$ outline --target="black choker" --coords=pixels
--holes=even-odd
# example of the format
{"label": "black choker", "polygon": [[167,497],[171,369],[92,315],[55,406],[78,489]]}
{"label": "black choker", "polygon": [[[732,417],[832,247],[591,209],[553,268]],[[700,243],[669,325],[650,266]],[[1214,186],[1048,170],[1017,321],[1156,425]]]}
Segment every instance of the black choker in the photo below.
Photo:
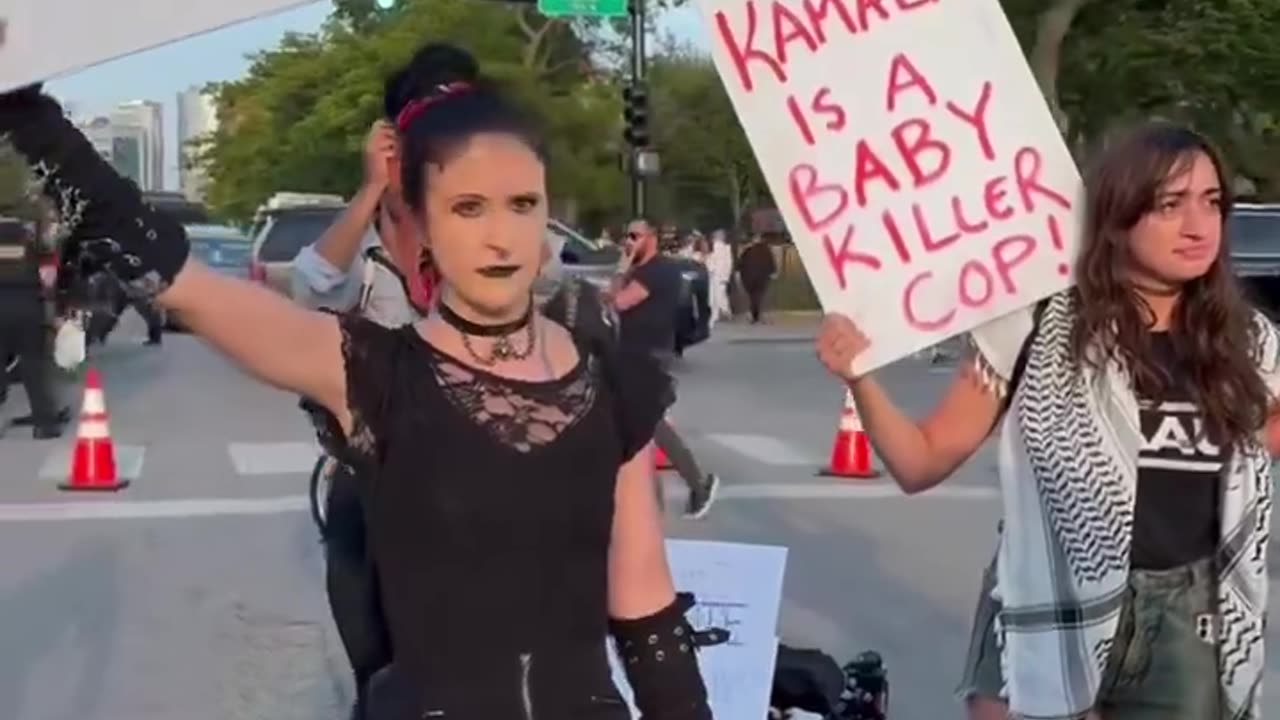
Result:
{"label": "black choker", "polygon": [[[503,361],[526,359],[532,352],[535,342],[532,319],[533,313],[532,301],[524,315],[513,321],[495,325],[484,325],[465,319],[442,302],[437,305],[440,317],[446,323],[460,332],[464,346],[473,359],[487,367]],[[481,356],[472,346],[469,339],[473,337],[494,338],[493,347],[488,357]],[[523,350],[518,350],[510,337],[521,329],[526,329],[526,342]]]}

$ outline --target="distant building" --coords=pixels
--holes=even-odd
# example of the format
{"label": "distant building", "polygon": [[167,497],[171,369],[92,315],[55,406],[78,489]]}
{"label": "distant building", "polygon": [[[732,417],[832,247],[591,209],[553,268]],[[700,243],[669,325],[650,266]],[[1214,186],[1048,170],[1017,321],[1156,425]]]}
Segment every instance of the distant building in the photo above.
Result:
{"label": "distant building", "polygon": [[206,171],[201,165],[192,144],[217,129],[218,120],[215,100],[212,94],[204,91],[199,87],[192,87],[177,95],[177,129],[180,190],[190,200],[197,202],[203,200],[207,179]]}
{"label": "distant building", "polygon": [[103,158],[110,162],[113,154],[115,131],[109,119],[104,117],[98,117],[79,123],[79,128],[93,146]]}
{"label": "distant building", "polygon": [[[164,166],[165,162],[163,112],[162,104],[152,101],[140,100],[120,104],[112,113],[110,121],[118,137],[138,140],[138,173],[135,179],[141,189],[148,191],[164,189]],[[132,147],[132,142],[126,142],[123,147]]]}

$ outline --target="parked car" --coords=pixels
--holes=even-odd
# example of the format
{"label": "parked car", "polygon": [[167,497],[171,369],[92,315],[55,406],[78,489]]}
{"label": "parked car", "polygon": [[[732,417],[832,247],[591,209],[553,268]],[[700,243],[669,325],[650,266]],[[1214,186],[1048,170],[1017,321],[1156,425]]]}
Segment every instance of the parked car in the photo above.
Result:
{"label": "parked car", "polygon": [[1231,245],[1232,262],[1236,275],[1242,280],[1251,299],[1262,309],[1274,318],[1280,319],[1280,204],[1242,204],[1236,205],[1228,221],[1227,236]]}
{"label": "parked car", "polygon": [[203,224],[185,226],[191,246],[192,255],[206,265],[219,272],[242,279],[249,279],[254,244],[246,234],[232,226]]}
{"label": "parked car", "polygon": [[249,273],[252,280],[259,282],[287,296],[291,295],[292,276],[292,263],[302,248],[316,241],[334,221],[347,205],[342,196],[298,193],[276,193],[257,213],[250,236],[254,239]]}
{"label": "parked car", "polygon": [[[218,272],[241,279],[249,279],[252,257],[253,243],[245,233],[231,226],[210,224],[192,224],[184,226],[191,246],[191,256]],[[175,312],[167,312],[165,318],[166,329],[176,331],[185,330]]]}
{"label": "parked car", "polygon": [[682,356],[685,350],[706,340],[710,334],[710,285],[709,274],[704,264],[694,259],[672,256],[671,260],[680,266],[683,282],[676,322],[676,335],[674,351]]}

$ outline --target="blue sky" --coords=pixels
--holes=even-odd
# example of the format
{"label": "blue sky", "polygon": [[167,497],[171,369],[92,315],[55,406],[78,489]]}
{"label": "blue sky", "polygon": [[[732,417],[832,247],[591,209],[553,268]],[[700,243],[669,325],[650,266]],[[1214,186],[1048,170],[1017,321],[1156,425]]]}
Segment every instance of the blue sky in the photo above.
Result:
{"label": "blue sky", "polygon": [[[119,102],[142,99],[154,100],[164,104],[166,158],[165,181],[167,187],[176,188],[176,95],[190,86],[233,79],[243,74],[248,66],[247,55],[259,50],[275,46],[287,31],[308,32],[317,30],[332,8],[326,1],[221,30],[96,66],[48,83],[49,91],[72,107],[78,115],[105,112]],[[693,8],[685,7],[667,12],[662,19],[661,30],[685,41],[707,46],[701,18]]]}

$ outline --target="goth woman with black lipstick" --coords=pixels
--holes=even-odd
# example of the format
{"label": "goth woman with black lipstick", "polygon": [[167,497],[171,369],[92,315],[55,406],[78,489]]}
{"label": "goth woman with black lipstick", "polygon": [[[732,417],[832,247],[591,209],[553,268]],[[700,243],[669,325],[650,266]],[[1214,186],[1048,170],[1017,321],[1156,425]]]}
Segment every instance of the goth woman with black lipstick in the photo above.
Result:
{"label": "goth woman with black lipstick", "polygon": [[0,129],[33,166],[71,231],[70,249],[117,276],[134,292],[181,314],[186,325],[265,383],[309,397],[324,409],[322,442],[371,479],[361,487],[395,662],[370,688],[370,719],[456,718],[468,720],[622,720],[630,716],[612,681],[604,641],[612,634],[645,720],[705,720],[711,717],[694,646],[721,638],[694,632],[685,617],[689,604],[676,598],[664,551],[661,519],[652,490],[651,437],[671,397],[669,378],[646,359],[584,346],[533,308],[530,289],[542,263],[547,208],[545,161],[528,120],[480,76],[473,58],[456,47],[427,47],[435,91],[416,101],[404,126],[401,175],[404,200],[417,219],[440,275],[438,312],[394,330],[357,317],[304,310],[264,288],[217,274],[189,259],[183,228],[144,204],[135,186],[118,176],[65,119],[58,104],[32,87],[0,98]]}

